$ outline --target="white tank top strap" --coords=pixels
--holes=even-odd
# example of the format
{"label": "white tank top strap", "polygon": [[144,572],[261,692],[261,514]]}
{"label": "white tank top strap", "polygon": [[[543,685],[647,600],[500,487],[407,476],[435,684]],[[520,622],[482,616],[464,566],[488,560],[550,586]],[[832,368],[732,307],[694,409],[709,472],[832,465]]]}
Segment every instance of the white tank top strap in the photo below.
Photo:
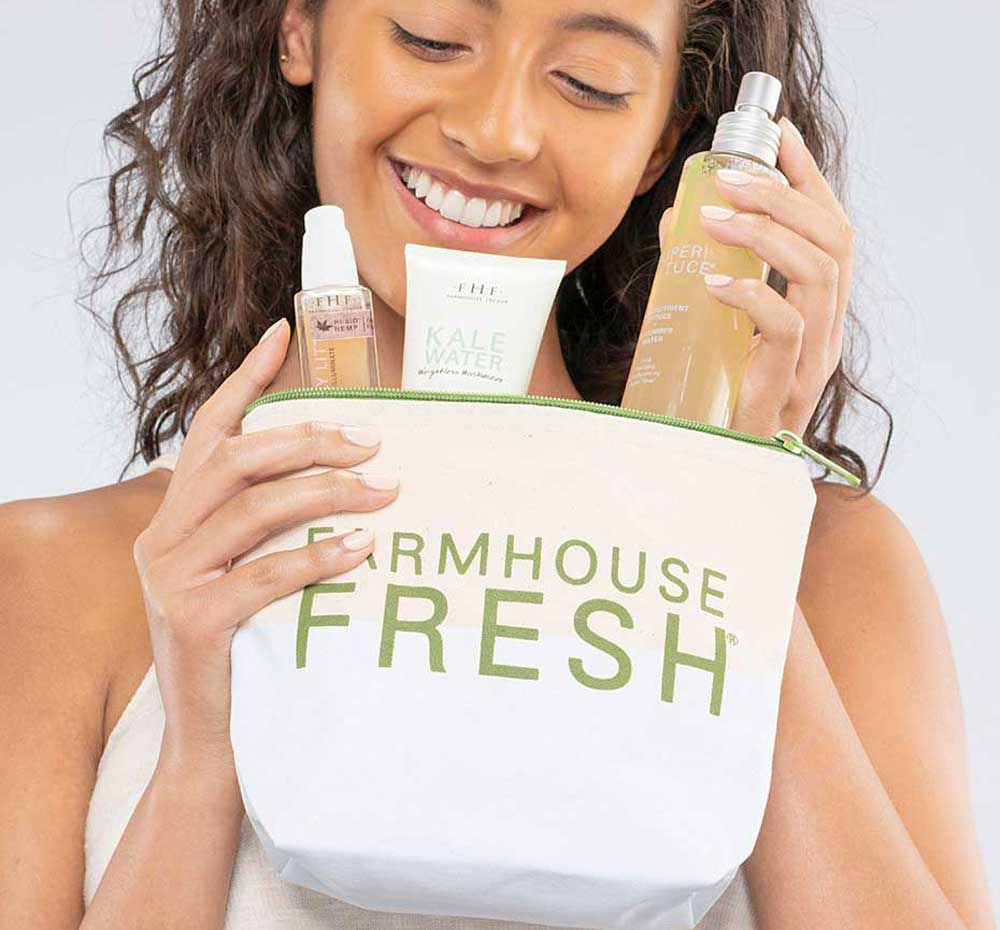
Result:
{"label": "white tank top strap", "polygon": [[166,469],[172,471],[174,470],[178,457],[178,453],[163,453],[154,459],[146,465],[146,471],[147,473],[160,468]]}

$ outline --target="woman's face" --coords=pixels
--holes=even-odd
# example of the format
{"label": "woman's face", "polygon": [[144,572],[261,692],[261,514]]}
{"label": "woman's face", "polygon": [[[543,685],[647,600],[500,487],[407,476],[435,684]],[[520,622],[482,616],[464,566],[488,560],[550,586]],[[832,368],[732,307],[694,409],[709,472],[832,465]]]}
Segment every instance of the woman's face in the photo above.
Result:
{"label": "woman's face", "polygon": [[[328,0],[314,21],[292,0],[282,23],[286,78],[295,84],[313,83],[315,168],[321,201],[343,207],[363,281],[398,313],[405,307],[405,244],[409,242],[457,249],[566,260],[569,272],[595,251],[616,228],[634,196],[650,188],[669,162],[671,146],[664,134],[678,66],[679,0],[615,0],[613,6],[587,0]],[[408,165],[413,191],[399,174]]]}

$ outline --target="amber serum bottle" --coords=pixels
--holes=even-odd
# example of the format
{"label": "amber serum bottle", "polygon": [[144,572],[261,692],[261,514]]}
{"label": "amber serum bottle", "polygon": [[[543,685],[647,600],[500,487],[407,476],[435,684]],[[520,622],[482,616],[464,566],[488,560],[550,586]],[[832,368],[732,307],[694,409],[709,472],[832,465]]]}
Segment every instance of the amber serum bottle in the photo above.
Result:
{"label": "amber serum bottle", "polygon": [[710,151],[694,154],[685,162],[622,401],[624,407],[726,427],[730,424],[750,353],[754,324],[744,310],[727,306],[708,292],[703,275],[711,273],[766,280],[770,267],[748,248],[727,246],[712,238],[700,221],[700,206],[709,205],[732,208],[717,188],[714,173],[723,168],[770,176],[787,186],[788,180],[776,169],[781,129],[773,120],[781,93],[781,82],[762,71],[744,74],[734,111],[721,116]]}
{"label": "amber serum bottle", "polygon": [[302,289],[295,297],[296,328],[302,380],[304,387],[379,387],[379,382],[372,296],[370,290],[359,283],[352,242],[345,224],[343,209],[333,205],[324,205],[309,210],[305,216],[305,232],[302,249]]}

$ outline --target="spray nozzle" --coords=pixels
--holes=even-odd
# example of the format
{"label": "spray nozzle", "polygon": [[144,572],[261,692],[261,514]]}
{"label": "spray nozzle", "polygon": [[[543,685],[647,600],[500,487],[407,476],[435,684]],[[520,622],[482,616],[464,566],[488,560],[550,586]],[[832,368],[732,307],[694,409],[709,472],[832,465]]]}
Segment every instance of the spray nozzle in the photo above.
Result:
{"label": "spray nozzle", "polygon": [[719,120],[711,151],[742,154],[756,159],[772,167],[776,166],[780,141],[780,128],[773,122],[782,90],[781,81],[766,72],[753,71],[743,75],[734,111],[723,115]]}
{"label": "spray nozzle", "polygon": [[776,113],[782,89],[781,82],[769,74],[762,72],[748,72],[742,79],[735,109],[741,111],[754,107],[766,112],[768,119],[772,119]]}

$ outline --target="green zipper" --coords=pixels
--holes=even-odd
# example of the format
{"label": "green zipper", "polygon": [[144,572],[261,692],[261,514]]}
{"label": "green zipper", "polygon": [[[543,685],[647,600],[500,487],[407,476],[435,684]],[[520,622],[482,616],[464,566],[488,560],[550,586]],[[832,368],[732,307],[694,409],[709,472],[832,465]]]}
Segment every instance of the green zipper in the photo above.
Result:
{"label": "green zipper", "polygon": [[479,402],[549,406],[583,410],[627,418],[655,422],[725,437],[756,445],[774,448],[812,459],[856,487],[861,485],[860,478],[806,445],[800,436],[789,430],[779,430],[773,438],[760,437],[696,421],[666,416],[598,402],[532,395],[484,394],[461,392],[441,392],[392,388],[362,388],[314,387],[286,390],[264,395],[246,406],[246,414],[260,406],[282,401],[323,397],[342,397],[449,401],[454,402]]}

